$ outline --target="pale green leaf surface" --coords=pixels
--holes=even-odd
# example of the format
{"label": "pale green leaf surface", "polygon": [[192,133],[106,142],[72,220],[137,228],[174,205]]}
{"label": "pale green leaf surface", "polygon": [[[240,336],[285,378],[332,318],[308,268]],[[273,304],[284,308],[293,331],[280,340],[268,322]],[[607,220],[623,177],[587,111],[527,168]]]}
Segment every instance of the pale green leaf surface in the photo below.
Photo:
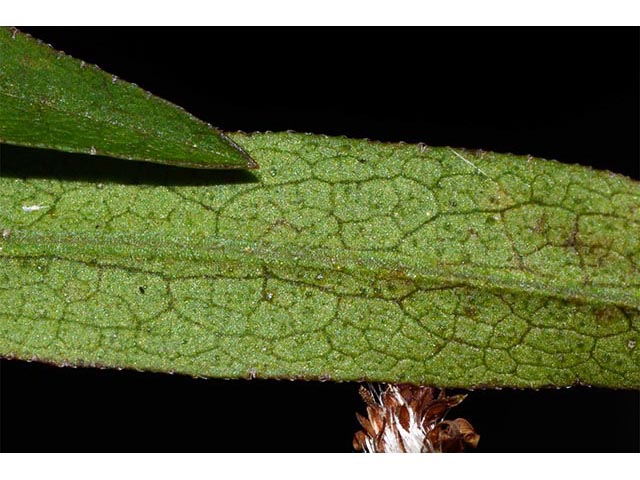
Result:
{"label": "pale green leaf surface", "polygon": [[481,386],[539,387],[584,384],[630,388],[640,388],[640,184],[620,175],[524,157],[299,134],[231,135],[263,167],[255,173],[182,170],[164,166],[76,156],[3,146],[0,206],[0,355],[66,364],[98,365],[221,377],[260,377],[389,381],[464,387]]}
{"label": "pale green leaf surface", "polygon": [[236,144],[218,130],[192,116],[182,109],[137,87],[82,61],[70,57],[15,29],[0,27],[0,142],[74,152],[112,156],[120,158],[199,168],[257,168],[256,163]]}

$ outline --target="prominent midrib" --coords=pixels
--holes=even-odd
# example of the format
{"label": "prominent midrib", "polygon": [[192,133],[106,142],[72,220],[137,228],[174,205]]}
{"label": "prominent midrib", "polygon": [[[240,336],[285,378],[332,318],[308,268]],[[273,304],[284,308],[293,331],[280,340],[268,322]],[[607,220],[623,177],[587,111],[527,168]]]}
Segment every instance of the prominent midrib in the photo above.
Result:
{"label": "prominent midrib", "polygon": [[[178,279],[191,277],[206,276],[205,274],[167,274],[162,270],[153,268],[145,259],[163,262],[177,260],[198,265],[235,265],[258,269],[273,267],[280,269],[288,267],[292,270],[345,273],[377,279],[389,279],[446,286],[466,286],[488,291],[557,298],[581,303],[612,306],[633,310],[640,309],[630,292],[637,285],[595,285],[590,289],[580,284],[563,281],[559,286],[557,279],[541,280],[516,276],[508,270],[487,266],[475,266],[475,270],[486,270],[479,273],[470,268],[437,263],[432,266],[416,264],[412,256],[386,251],[349,250],[314,247],[292,244],[271,244],[264,242],[251,242],[215,237],[158,239],[158,234],[119,234],[89,235],[82,233],[43,234],[32,232],[11,231],[0,240],[0,258],[49,258],[113,268],[130,269],[132,256],[137,258],[136,271]],[[215,273],[216,278],[225,276]]]}

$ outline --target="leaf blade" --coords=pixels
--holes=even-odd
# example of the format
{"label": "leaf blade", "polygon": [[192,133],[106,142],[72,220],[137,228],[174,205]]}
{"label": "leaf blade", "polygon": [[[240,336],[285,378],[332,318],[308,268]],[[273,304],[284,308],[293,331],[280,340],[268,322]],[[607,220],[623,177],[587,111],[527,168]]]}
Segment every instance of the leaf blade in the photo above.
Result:
{"label": "leaf blade", "polygon": [[[558,386],[578,383],[629,388],[640,385],[638,339],[640,294],[637,283],[639,184],[620,176],[552,162],[508,156],[292,134],[233,135],[263,166],[255,180],[195,185],[169,178],[169,171],[145,185],[122,183],[131,173],[103,182],[45,177],[21,181],[19,172],[1,182],[0,226],[12,229],[1,244],[5,306],[0,345],[0,353],[26,358],[35,355],[54,362],[86,363],[224,377],[275,377],[408,382],[446,386]],[[19,203],[56,205],[54,211],[21,212]],[[42,271],[48,272],[48,287],[42,294],[26,280],[44,279]],[[37,316],[45,305],[56,305],[53,316]]]}
{"label": "leaf blade", "polygon": [[233,141],[217,129],[197,119],[179,107],[152,95],[135,85],[123,81],[93,66],[72,58],[14,29],[2,27],[0,31],[0,142],[18,145],[160,163],[191,168],[257,168],[257,164]]}

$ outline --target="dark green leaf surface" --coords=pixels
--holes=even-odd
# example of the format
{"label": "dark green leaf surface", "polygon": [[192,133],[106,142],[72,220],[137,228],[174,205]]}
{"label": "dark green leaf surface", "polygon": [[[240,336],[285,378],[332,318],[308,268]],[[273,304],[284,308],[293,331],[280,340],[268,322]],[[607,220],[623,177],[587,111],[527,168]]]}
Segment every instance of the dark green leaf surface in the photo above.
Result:
{"label": "dark green leaf surface", "polygon": [[58,52],[36,40],[13,29],[0,27],[0,142],[28,146],[146,161],[195,168],[256,168],[257,164],[235,143],[216,129],[192,116],[180,108],[97,68]]}
{"label": "dark green leaf surface", "polygon": [[409,382],[447,386],[560,386],[581,383],[613,387],[640,388],[640,184],[619,175],[525,157],[287,133],[231,136],[263,166],[257,173],[180,170],[165,166],[74,156],[3,146],[0,211],[0,354],[65,364],[98,365],[221,377],[262,377]]}

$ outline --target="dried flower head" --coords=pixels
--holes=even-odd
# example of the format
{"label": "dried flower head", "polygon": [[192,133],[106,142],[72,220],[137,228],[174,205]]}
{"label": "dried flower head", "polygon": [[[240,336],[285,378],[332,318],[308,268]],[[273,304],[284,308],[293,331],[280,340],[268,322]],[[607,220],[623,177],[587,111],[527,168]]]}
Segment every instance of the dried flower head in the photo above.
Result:
{"label": "dried flower head", "polygon": [[356,450],[374,453],[417,453],[440,452],[462,452],[466,444],[476,447],[480,437],[467,420],[460,418],[451,421],[443,420],[449,409],[461,403],[467,395],[446,396],[444,389],[436,396],[436,388],[404,384],[396,385],[390,384],[379,394],[364,387],[360,387],[360,393],[367,406],[367,418],[359,414],[355,414],[364,430],[357,431],[352,444]]}

